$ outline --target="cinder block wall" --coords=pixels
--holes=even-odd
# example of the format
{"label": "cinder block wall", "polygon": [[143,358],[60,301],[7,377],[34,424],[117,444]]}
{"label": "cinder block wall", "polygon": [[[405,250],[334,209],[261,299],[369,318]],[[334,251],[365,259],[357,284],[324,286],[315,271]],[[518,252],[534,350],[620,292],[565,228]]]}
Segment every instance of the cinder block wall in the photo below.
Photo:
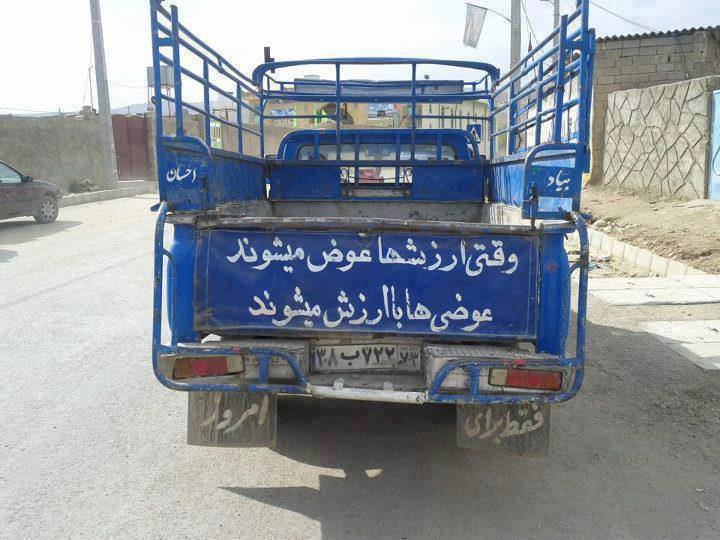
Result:
{"label": "cinder block wall", "polygon": [[637,192],[681,199],[704,198],[707,194],[707,169],[709,161],[710,139],[711,94],[720,87],[720,75],[647,88],[614,92],[609,95],[605,125],[603,171],[603,182],[607,185],[629,189]]}
{"label": "cinder block wall", "polygon": [[0,158],[23,172],[36,178],[53,182],[67,192],[72,182],[88,179],[102,186],[100,128],[98,116],[56,117],[28,117],[8,115],[0,115]]}
{"label": "cinder block wall", "polygon": [[647,87],[690,79],[720,74],[720,30],[702,31],[674,36],[665,36],[644,38],[638,37],[598,40],[596,51],[593,90],[593,100],[591,146],[593,163],[590,182],[601,183],[604,169],[603,158],[603,146],[605,138],[605,121],[609,93],[620,91]]}

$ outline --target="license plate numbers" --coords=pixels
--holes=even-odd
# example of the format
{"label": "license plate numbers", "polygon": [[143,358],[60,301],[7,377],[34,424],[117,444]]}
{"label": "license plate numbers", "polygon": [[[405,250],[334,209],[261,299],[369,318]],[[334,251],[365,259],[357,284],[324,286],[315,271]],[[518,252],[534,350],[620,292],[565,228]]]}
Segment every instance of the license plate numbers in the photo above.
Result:
{"label": "license plate numbers", "polygon": [[362,345],[318,345],[311,351],[311,365],[314,372],[322,372],[382,370],[389,370],[405,372],[419,372],[421,368],[421,354],[420,347],[394,344],[366,344]]}

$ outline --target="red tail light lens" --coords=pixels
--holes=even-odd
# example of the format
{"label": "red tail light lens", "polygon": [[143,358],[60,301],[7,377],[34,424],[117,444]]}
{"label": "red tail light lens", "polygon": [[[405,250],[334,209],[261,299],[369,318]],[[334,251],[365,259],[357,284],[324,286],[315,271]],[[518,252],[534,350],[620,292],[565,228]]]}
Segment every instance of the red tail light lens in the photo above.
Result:
{"label": "red tail light lens", "polygon": [[178,379],[226,375],[230,373],[236,373],[243,370],[242,366],[242,362],[237,362],[235,358],[230,358],[223,356],[213,356],[211,357],[202,357],[180,358],[175,361],[173,372],[173,378]]}
{"label": "red tail light lens", "polygon": [[506,369],[494,368],[490,370],[489,381],[491,385],[506,387],[555,391],[561,389],[562,385],[562,372],[558,371],[553,371],[521,369]]}

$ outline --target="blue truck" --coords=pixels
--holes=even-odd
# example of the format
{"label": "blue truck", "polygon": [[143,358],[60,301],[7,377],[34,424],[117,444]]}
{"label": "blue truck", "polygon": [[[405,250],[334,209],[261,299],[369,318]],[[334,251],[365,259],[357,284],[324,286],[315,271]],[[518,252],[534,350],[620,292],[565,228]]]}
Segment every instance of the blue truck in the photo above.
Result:
{"label": "blue truck", "polygon": [[[570,399],[579,391],[583,378],[588,251],[585,223],[579,212],[582,176],[589,168],[588,126],[595,35],[588,27],[588,0],[577,0],[575,11],[562,17],[559,26],[504,75],[488,63],[420,58],[339,58],[264,62],[247,76],[182,23],[177,8],[150,0],[159,195],[155,241],[152,363],[156,377],[166,387],[188,393],[188,443],[209,446],[275,446],[278,395],[414,404],[438,403],[457,406],[457,440],[461,447],[503,449],[530,455],[547,453],[551,405]],[[362,105],[383,111],[381,127],[350,124],[348,111]],[[380,66],[402,75],[390,80],[342,78],[359,67],[370,72]],[[576,233],[580,243],[580,257],[571,264],[565,245],[566,236]],[[425,70],[462,72],[462,78],[425,78]],[[279,142],[270,141],[277,120],[290,127]],[[292,77],[292,72],[318,68],[330,76]],[[459,113],[468,102],[482,113]],[[575,301],[577,317],[571,334],[571,304]],[[572,276],[577,274],[577,295],[571,295]],[[211,96],[226,103],[221,112]]]}

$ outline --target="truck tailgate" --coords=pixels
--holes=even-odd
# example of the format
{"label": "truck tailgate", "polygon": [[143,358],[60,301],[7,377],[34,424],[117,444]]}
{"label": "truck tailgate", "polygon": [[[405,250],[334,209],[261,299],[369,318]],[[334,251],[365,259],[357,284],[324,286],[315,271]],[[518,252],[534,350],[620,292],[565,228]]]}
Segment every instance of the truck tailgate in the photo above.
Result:
{"label": "truck tailgate", "polygon": [[531,234],[467,234],[388,232],[364,232],[357,230],[315,231],[281,228],[270,230],[220,228],[197,231],[195,280],[195,328],[205,332],[266,334],[364,333],[406,335],[423,335],[437,339],[485,340],[490,339],[533,340],[537,332],[538,236]]}

